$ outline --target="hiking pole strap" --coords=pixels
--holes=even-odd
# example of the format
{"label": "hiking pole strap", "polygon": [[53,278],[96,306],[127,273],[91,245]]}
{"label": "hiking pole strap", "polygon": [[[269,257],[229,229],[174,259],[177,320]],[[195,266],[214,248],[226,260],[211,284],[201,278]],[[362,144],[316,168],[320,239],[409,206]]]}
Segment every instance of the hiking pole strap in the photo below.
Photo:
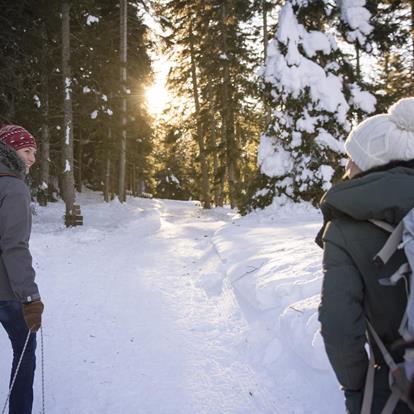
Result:
{"label": "hiking pole strap", "polygon": [[370,414],[372,405],[374,389],[375,362],[374,358],[373,349],[368,337],[368,341],[370,350],[370,355],[368,369],[364,389],[362,406],[360,414]]}
{"label": "hiking pole strap", "polygon": [[393,392],[392,392],[385,405],[382,411],[381,410],[381,414],[390,414],[394,413],[395,408],[400,398],[398,394]]}
{"label": "hiking pole strap", "polygon": [[370,332],[381,352],[390,370],[394,370],[397,369],[397,365],[391,355],[386,348],[384,344],[376,332],[372,325],[368,319],[366,319],[366,322]]}
{"label": "hiking pole strap", "polygon": [[[366,322],[370,332],[381,352],[390,370],[390,371],[394,371],[398,369],[398,367],[391,355],[386,348],[384,344],[376,332],[369,320],[366,317]],[[382,414],[392,414],[400,398],[399,394],[393,390],[392,391],[381,413]],[[371,351],[372,353],[372,346]]]}
{"label": "hiking pole strap", "polygon": [[391,257],[397,249],[402,240],[403,228],[403,221],[401,220],[399,224],[395,228],[391,225],[385,222],[376,220],[370,220],[371,223],[377,226],[390,233],[391,233],[386,242],[380,251],[376,255],[373,260],[382,264],[386,264]]}

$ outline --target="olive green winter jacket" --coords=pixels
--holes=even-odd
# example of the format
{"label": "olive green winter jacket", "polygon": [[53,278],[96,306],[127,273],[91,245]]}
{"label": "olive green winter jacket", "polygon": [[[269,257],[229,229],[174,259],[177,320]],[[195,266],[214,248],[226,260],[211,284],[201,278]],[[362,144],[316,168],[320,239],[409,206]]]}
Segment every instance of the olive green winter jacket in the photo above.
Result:
{"label": "olive green winter jacket", "polygon": [[[369,319],[387,347],[399,338],[398,329],[406,306],[406,295],[403,279],[395,286],[384,286],[379,283],[379,279],[389,277],[406,261],[403,251],[398,251],[384,267],[374,265],[373,258],[384,244],[390,234],[367,221],[371,219],[383,220],[393,225],[397,224],[414,205],[414,169],[403,167],[397,167],[386,171],[376,172],[338,184],[329,190],[322,200],[321,207],[324,217],[325,224],[322,236],[324,250],[323,263],[323,282],[319,317],[323,339],[328,357],[339,381],[345,392],[348,413],[359,413],[368,363],[366,348],[366,329],[365,318]],[[376,390],[373,413],[379,412],[389,393],[387,382],[387,369],[380,352],[374,345],[375,360],[379,367],[375,384]],[[397,412],[410,412],[401,403]],[[401,361],[402,356],[394,353],[395,360]]]}

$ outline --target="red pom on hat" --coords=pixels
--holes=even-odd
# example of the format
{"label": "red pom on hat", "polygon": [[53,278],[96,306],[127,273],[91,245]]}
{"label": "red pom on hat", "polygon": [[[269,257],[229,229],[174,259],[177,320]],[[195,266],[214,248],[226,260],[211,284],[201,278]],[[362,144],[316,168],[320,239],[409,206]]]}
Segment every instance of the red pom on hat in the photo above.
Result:
{"label": "red pom on hat", "polygon": [[17,150],[24,148],[31,147],[37,149],[37,145],[35,139],[27,130],[20,126],[14,125],[4,125],[0,127],[0,140],[14,149]]}

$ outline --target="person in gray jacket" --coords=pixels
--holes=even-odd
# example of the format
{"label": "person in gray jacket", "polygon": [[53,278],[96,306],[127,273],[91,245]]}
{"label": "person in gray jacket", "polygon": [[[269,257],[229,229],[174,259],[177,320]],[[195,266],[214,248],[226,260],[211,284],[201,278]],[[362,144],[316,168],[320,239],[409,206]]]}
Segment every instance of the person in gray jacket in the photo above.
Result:
{"label": "person in gray jacket", "polygon": [[30,193],[24,178],[35,161],[36,147],[36,142],[33,136],[24,128],[14,125],[2,125],[0,129],[0,321],[9,336],[13,351],[13,359],[11,377],[11,382],[28,336],[29,340],[9,400],[9,414],[28,414],[32,413],[33,395],[33,385],[35,366],[36,332],[41,327],[41,317],[43,310],[43,305],[35,279],[35,272],[32,266],[32,259],[29,249],[29,241],[31,230],[31,222]]}
{"label": "person in gray jacket", "polygon": [[[407,299],[403,279],[394,286],[385,286],[379,283],[380,279],[388,277],[394,273],[406,259],[402,250],[397,251],[384,267],[376,266],[373,259],[390,234],[368,221],[374,219],[384,221],[394,226],[414,207],[414,98],[407,98],[399,101],[390,108],[387,114],[376,115],[365,120],[352,131],[345,142],[345,147],[349,160],[346,166],[346,173],[349,179],[333,186],[320,201],[325,223],[316,241],[324,248],[323,263],[323,281],[319,317],[322,335],[328,357],[345,396],[346,413],[359,414],[361,410],[369,362],[366,349],[367,339],[367,320],[369,320],[380,337],[397,362],[401,362],[403,358],[402,351],[394,350],[391,344],[400,339],[399,327],[404,314]],[[373,400],[370,414],[380,414],[390,394],[388,380],[389,370],[380,351],[373,340],[371,342],[376,363]],[[405,403],[399,402],[394,413],[408,413],[412,412]]]}

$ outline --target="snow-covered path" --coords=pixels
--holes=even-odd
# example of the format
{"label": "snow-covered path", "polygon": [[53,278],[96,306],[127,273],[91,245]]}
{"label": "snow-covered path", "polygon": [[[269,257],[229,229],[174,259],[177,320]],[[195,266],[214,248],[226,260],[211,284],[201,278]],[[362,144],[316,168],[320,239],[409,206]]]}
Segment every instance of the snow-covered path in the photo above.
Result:
{"label": "snow-covered path", "polygon": [[[69,414],[140,413],[159,414],[230,413],[234,414],[277,413],[272,394],[265,384],[271,384],[265,374],[254,370],[244,350],[246,323],[229,288],[215,286],[216,281],[224,279],[222,264],[210,240],[215,230],[230,220],[231,213],[222,212],[221,217],[204,214],[192,203],[141,200],[104,211],[94,212],[95,204],[86,204],[83,209],[86,226],[64,232],[58,225],[58,215],[41,217],[35,226],[31,244],[40,286],[46,305],[44,324],[46,363],[46,387],[48,412]],[[2,354],[1,371],[6,372],[10,355]],[[9,345],[2,336],[0,347],[5,350]],[[3,390],[7,381],[3,375],[1,383]],[[35,407],[40,407],[40,399],[36,398]],[[39,380],[35,386],[40,397]]]}
{"label": "snow-covered path", "polygon": [[[117,202],[103,203],[99,194],[86,192],[77,196],[86,222],[81,228],[64,229],[62,222],[63,205],[59,202],[40,209],[34,220],[31,247],[42,295],[46,305],[44,321],[46,392],[46,413],[51,414],[337,414],[344,412],[341,393],[327,362],[318,330],[317,313],[321,276],[320,264],[321,252],[312,242],[320,223],[320,216],[312,209],[302,205],[266,211],[238,219],[229,209],[201,210],[197,203],[130,198],[124,206]],[[7,337],[0,328],[0,398],[5,398],[11,354]],[[35,382],[34,414],[41,413],[40,363]]]}

